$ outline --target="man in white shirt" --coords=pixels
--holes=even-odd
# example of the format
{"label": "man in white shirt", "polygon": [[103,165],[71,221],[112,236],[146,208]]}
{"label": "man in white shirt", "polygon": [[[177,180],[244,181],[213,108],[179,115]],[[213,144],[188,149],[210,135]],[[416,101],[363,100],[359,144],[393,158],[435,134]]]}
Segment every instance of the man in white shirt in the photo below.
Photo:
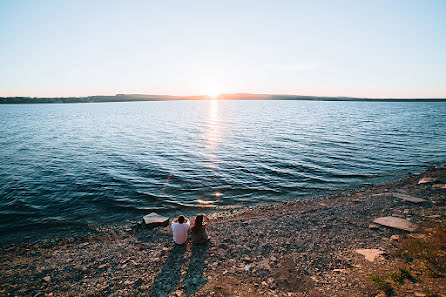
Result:
{"label": "man in white shirt", "polygon": [[188,230],[190,226],[190,222],[187,218],[182,215],[179,216],[179,217],[172,222],[172,225],[173,239],[175,243],[180,245],[185,243],[187,240],[188,234]]}

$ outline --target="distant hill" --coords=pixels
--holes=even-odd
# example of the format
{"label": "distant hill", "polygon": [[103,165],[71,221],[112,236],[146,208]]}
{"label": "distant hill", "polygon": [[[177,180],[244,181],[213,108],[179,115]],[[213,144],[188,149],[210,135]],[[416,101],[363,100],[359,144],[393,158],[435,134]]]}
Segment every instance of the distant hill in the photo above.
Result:
{"label": "distant hill", "polygon": [[[208,100],[212,98],[208,96],[184,96],[162,95],[127,94],[118,94],[114,96],[99,96],[77,97],[0,97],[0,104],[21,104],[44,103],[83,103],[106,102],[120,102],[143,101],[159,101],[182,100]],[[446,102],[446,98],[413,98],[409,99],[405,98],[390,98],[386,99],[380,98],[365,98],[343,97],[329,97],[307,96],[292,95],[272,94],[261,94],[239,93],[233,94],[223,94],[217,97],[220,100],[295,100],[328,101],[353,101],[398,102]]]}

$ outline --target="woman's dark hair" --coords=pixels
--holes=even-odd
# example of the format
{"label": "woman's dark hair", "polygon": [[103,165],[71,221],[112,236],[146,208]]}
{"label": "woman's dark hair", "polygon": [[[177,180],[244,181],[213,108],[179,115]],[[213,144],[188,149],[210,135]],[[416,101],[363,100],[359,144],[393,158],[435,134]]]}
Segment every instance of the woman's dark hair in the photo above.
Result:
{"label": "woman's dark hair", "polygon": [[185,220],[185,217],[182,215],[181,214],[178,218],[178,222],[181,224],[183,224]]}
{"label": "woman's dark hair", "polygon": [[201,215],[197,215],[194,221],[194,224],[191,229],[193,233],[194,232],[197,232],[201,230],[203,226],[203,217],[204,219],[203,215],[199,214]]}

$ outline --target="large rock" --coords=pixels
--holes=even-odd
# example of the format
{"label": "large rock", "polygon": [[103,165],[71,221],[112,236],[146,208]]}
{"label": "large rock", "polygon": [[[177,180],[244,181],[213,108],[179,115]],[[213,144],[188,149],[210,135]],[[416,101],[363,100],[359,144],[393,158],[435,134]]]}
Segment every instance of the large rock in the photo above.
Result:
{"label": "large rock", "polygon": [[143,226],[147,227],[148,228],[154,228],[160,226],[167,226],[169,223],[169,218],[165,217],[162,216],[154,212],[151,213],[143,217]]}
{"label": "large rock", "polygon": [[384,226],[403,230],[411,232],[416,230],[416,225],[415,225],[404,219],[399,218],[395,217],[380,217],[376,219],[372,222],[383,226]]}
{"label": "large rock", "polygon": [[393,196],[402,200],[409,201],[409,202],[418,203],[424,202],[427,200],[420,198],[416,197],[405,194],[398,193],[394,193]]}

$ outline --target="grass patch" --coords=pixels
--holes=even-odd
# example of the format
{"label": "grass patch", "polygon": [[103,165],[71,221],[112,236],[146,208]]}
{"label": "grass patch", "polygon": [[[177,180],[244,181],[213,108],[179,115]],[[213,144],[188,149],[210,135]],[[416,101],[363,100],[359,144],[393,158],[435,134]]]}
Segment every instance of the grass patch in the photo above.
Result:
{"label": "grass patch", "polygon": [[399,270],[395,272],[391,272],[388,274],[392,279],[395,283],[399,284],[403,284],[405,279],[407,279],[413,281],[414,279],[410,272],[407,269],[403,268],[399,268]]}
{"label": "grass patch", "polygon": [[386,276],[382,276],[377,274],[373,274],[371,275],[370,276],[370,280],[371,282],[375,287],[377,289],[384,292],[386,296],[390,296],[392,295],[394,290],[393,289],[390,283],[387,281]]}
{"label": "grass patch", "polygon": [[[429,234],[425,239],[419,238],[407,238],[401,242],[400,247],[392,254],[395,256],[404,259],[408,262],[419,262],[420,269],[423,270],[436,277],[444,277],[446,274],[446,225],[444,224],[439,227],[431,229],[429,229]],[[398,279],[398,275],[394,277]]]}

